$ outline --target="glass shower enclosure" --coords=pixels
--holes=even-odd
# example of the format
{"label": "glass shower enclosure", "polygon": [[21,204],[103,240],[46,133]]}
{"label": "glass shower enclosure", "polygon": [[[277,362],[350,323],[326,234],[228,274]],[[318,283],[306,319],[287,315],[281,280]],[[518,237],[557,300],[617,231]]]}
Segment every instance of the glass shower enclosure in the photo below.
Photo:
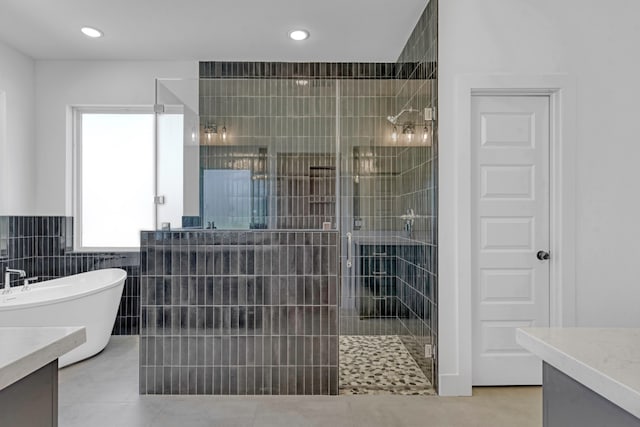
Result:
{"label": "glass shower enclosure", "polygon": [[[427,79],[365,78],[315,78],[290,76],[286,78],[205,78],[190,80],[158,80],[156,86],[156,228],[185,231],[202,229],[295,231],[310,230],[338,230],[340,238],[340,280],[338,285],[340,382],[340,393],[350,394],[378,390],[417,392],[433,389],[435,378],[433,366],[435,337],[433,301],[435,297],[436,162],[437,154],[432,110],[435,100],[435,81]],[[396,363],[395,373],[378,375],[383,366]],[[388,119],[408,108],[395,123]],[[402,377],[410,371],[413,379]],[[298,292],[305,299],[303,286]]]}

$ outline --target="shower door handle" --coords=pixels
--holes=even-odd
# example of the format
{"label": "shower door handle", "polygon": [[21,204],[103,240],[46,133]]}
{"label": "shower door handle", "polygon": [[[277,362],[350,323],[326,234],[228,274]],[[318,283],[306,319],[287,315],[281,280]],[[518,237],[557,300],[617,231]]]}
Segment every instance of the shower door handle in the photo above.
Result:
{"label": "shower door handle", "polygon": [[350,232],[346,233],[347,239],[347,254],[346,267],[348,268],[352,268],[352,234],[353,233]]}

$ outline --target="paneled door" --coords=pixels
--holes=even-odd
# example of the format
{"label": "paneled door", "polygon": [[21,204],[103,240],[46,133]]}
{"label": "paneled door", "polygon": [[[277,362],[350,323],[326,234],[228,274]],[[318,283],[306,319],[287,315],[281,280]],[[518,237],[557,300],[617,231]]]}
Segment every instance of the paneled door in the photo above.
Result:
{"label": "paneled door", "polygon": [[542,376],[541,361],[520,347],[515,341],[515,328],[532,326],[543,327],[549,325],[549,310],[550,256],[549,197],[550,190],[549,169],[549,114],[549,96],[473,96],[471,116],[472,174],[472,239],[472,269],[473,351],[472,376],[474,385],[512,385],[541,384]]}

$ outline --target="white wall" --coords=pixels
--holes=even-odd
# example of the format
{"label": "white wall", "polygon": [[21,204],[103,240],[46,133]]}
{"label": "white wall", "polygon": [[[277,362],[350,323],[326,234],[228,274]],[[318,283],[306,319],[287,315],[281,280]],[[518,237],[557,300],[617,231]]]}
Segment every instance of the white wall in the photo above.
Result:
{"label": "white wall", "polygon": [[528,76],[563,73],[574,87],[575,103],[568,115],[575,116],[575,219],[575,324],[579,326],[640,326],[640,281],[637,270],[640,253],[640,170],[637,163],[640,158],[640,57],[638,53],[640,3],[626,0],[599,1],[569,0],[441,0],[439,7],[439,38],[440,225],[439,318],[441,390],[448,394],[464,394],[470,391],[470,359],[459,351],[470,337],[470,326],[462,309],[467,308],[470,295],[458,285],[465,279],[461,260],[468,256],[469,247],[456,247],[456,231],[462,225],[457,222],[460,167],[467,161],[465,147],[469,142],[457,136],[456,130],[462,115],[455,101],[457,82],[470,76],[501,74]]}
{"label": "white wall", "polygon": [[41,60],[36,62],[37,125],[36,129],[37,163],[37,212],[41,215],[71,215],[71,205],[69,192],[71,161],[67,148],[68,138],[68,110],[70,106],[89,105],[154,105],[155,78],[198,78],[198,63],[194,61],[66,61]]}
{"label": "white wall", "polygon": [[35,164],[34,160],[35,128],[35,100],[34,89],[35,67],[33,59],[0,42],[0,105],[0,132],[0,215],[33,215],[35,199]]}

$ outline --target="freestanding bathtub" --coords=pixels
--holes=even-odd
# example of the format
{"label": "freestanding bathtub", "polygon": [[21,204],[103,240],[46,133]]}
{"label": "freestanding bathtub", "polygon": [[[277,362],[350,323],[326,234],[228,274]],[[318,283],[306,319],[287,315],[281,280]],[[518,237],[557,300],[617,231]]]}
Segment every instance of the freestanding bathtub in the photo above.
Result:
{"label": "freestanding bathtub", "polygon": [[124,270],[114,268],[93,271],[32,284],[23,292],[23,286],[12,287],[10,294],[0,294],[0,327],[14,326],[85,326],[87,342],[59,358],[59,368],[71,364],[92,356],[104,349],[109,340],[116,316],[127,274]]}

